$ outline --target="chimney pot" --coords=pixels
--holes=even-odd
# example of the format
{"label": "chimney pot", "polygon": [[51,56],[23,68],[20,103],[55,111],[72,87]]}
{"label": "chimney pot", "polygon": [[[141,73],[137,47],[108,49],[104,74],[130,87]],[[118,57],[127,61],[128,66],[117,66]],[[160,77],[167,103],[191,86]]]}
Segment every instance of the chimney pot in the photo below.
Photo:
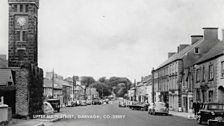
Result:
{"label": "chimney pot", "polygon": [[169,58],[176,54],[176,52],[169,52],[168,54],[168,58]]}
{"label": "chimney pot", "polygon": [[178,51],[178,53],[188,46],[190,45],[186,44],[180,44],[178,47],[177,53]]}

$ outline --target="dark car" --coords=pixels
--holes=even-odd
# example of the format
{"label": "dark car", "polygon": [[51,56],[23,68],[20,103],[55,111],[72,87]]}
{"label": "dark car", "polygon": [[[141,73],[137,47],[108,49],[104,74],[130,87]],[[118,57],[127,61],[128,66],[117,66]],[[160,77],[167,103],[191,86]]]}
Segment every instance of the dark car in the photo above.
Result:
{"label": "dark car", "polygon": [[206,103],[202,105],[201,109],[198,113],[197,121],[200,125],[203,122],[211,123],[215,121],[217,118],[221,118],[220,122],[223,119],[224,115],[224,104],[220,103]]}
{"label": "dark car", "polygon": [[92,100],[92,104],[95,105],[101,105],[101,103],[100,99],[96,98]]}
{"label": "dark car", "polygon": [[58,112],[60,112],[60,100],[58,99],[48,99],[47,102],[49,102],[55,111],[56,110]]}

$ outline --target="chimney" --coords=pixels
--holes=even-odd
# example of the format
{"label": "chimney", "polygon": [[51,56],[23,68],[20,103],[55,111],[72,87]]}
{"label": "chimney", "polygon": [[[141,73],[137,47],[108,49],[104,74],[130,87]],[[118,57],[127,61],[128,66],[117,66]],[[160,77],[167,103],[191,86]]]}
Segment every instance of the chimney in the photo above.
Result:
{"label": "chimney", "polygon": [[0,55],[0,58],[6,61],[6,55]]}
{"label": "chimney", "polygon": [[172,57],[175,53],[176,55],[176,52],[168,52],[168,58]]}
{"label": "chimney", "polygon": [[178,47],[177,53],[178,53],[188,46],[190,45],[187,44],[180,44]]}
{"label": "chimney", "polygon": [[192,45],[198,41],[203,38],[203,35],[191,35],[191,43]]}
{"label": "chimney", "polygon": [[204,29],[204,39],[207,40],[218,40],[218,28],[210,27],[206,27],[202,29]]}

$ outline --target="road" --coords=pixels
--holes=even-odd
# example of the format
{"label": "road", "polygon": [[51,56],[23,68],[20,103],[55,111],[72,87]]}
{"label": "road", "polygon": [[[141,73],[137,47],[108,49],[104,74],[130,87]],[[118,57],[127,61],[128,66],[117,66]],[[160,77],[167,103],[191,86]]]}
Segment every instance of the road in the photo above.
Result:
{"label": "road", "polygon": [[60,114],[64,114],[72,116],[74,116],[74,118],[70,119],[63,119],[57,122],[48,125],[59,126],[201,126],[197,124],[195,120],[192,120],[180,117],[173,116],[153,115],[148,115],[146,111],[135,111],[128,108],[119,108],[117,104],[115,102],[114,104],[96,105],[85,106],[77,107],[71,107],[63,108],[60,113]]}

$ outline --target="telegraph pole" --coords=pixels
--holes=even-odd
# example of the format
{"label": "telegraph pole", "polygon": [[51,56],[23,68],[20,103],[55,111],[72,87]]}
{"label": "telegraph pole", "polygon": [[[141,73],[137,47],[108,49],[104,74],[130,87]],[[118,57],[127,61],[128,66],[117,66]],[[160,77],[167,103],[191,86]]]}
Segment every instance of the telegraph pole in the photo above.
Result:
{"label": "telegraph pole", "polygon": [[54,70],[53,68],[52,77],[52,96],[54,99]]}
{"label": "telegraph pole", "polygon": [[73,84],[73,99],[74,101],[75,93],[74,92],[76,84],[76,80],[74,76],[74,74],[72,78],[74,79],[72,79],[73,81],[72,80]]}
{"label": "telegraph pole", "polygon": [[152,101],[154,104],[154,68],[153,66],[152,70],[151,74],[152,72],[152,79],[151,77],[152,81]]}

